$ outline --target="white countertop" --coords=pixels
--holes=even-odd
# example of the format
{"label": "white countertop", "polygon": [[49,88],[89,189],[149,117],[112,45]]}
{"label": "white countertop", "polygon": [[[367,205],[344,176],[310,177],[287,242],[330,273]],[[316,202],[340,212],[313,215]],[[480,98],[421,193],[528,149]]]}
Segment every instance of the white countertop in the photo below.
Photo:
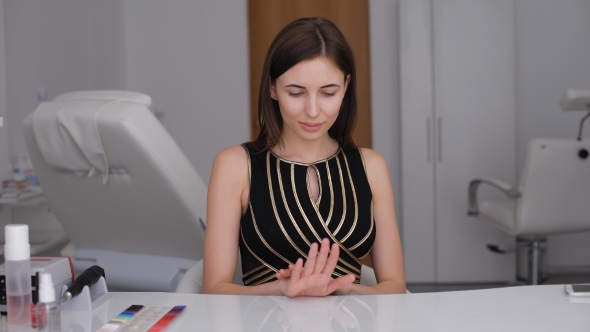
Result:
{"label": "white countertop", "polygon": [[283,297],[178,294],[172,293],[109,293],[110,300],[90,313],[72,313],[62,312],[62,331],[94,331],[133,304],[157,307],[186,305],[184,312],[174,320],[166,331],[455,331],[590,331],[590,299],[572,301],[565,294],[563,285],[528,286],[468,291],[391,295],[308,298],[290,299]]}

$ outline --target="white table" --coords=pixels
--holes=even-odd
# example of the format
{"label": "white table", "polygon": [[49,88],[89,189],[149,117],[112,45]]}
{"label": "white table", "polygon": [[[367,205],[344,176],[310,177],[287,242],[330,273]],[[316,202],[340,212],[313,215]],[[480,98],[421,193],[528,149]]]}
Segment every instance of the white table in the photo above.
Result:
{"label": "white table", "polygon": [[72,313],[62,312],[63,331],[93,331],[133,304],[158,307],[180,305],[188,306],[166,331],[406,331],[566,331],[590,331],[590,298],[574,303],[566,296],[562,285],[544,286],[528,286],[471,291],[393,295],[304,298],[291,299],[280,297],[204,295],[164,293],[109,293],[110,300],[90,313]]}

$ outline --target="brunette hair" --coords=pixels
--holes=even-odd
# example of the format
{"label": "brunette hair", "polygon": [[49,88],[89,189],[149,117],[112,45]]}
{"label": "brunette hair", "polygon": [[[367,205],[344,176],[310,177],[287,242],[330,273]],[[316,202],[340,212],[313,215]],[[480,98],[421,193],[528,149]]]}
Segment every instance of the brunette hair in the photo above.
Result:
{"label": "brunette hair", "polygon": [[333,62],[344,74],[345,79],[350,74],[350,79],[337,119],[328,131],[329,136],[336,140],[343,149],[355,148],[352,136],[357,119],[358,110],[356,92],[356,76],[354,56],[352,51],[344,36],[335,24],[324,18],[318,17],[298,19],[284,27],[274,39],[266,55],[259,92],[258,105],[258,119],[260,132],[256,140],[245,144],[251,149],[258,152],[269,150],[281,142],[281,134],[283,123],[278,102],[270,97],[270,85],[280,76],[299,62],[319,57],[325,57]]}

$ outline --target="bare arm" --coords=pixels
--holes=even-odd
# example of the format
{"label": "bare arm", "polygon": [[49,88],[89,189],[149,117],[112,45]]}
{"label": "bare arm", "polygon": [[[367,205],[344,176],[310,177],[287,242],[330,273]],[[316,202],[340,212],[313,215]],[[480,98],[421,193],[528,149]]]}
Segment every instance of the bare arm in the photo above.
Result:
{"label": "bare arm", "polygon": [[353,284],[347,289],[340,289],[337,294],[372,294],[405,293],[406,289],[401,242],[395,211],[393,191],[387,166],[385,159],[375,151],[363,148],[361,152],[365,160],[367,175],[373,196],[373,205],[376,228],[376,238],[371,253],[371,257],[378,284],[373,286],[368,286]]}
{"label": "bare arm", "polygon": [[208,213],[204,250],[204,259],[203,292],[211,294],[240,294],[263,295],[280,295],[276,281],[258,286],[248,287],[234,284],[233,281],[237,264],[240,223],[241,216],[247,205],[249,187],[248,158],[244,149],[239,145],[222,150],[216,157],[213,166],[208,191],[207,209]]}

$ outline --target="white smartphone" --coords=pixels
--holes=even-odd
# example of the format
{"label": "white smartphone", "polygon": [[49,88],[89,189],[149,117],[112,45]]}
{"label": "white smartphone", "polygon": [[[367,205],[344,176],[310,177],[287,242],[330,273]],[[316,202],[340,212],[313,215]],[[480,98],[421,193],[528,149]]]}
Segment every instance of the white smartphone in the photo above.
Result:
{"label": "white smartphone", "polygon": [[579,284],[577,285],[565,285],[565,291],[569,296],[576,297],[590,297],[590,284]]}

